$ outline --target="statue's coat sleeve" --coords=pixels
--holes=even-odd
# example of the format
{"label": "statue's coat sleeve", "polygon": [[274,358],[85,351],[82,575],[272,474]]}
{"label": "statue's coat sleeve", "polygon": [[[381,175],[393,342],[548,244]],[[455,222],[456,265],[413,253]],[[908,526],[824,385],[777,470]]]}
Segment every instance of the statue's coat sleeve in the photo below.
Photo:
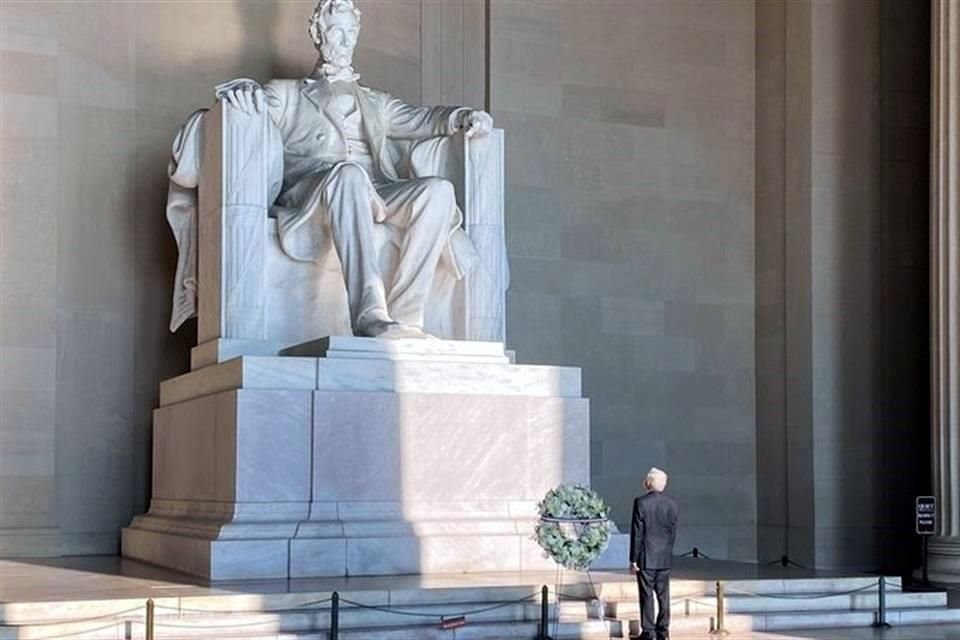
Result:
{"label": "statue's coat sleeve", "polygon": [[385,94],[381,94],[380,98],[384,103],[383,111],[387,137],[397,139],[423,139],[432,137],[452,135],[458,130],[457,121],[460,113],[471,110],[467,107],[429,106],[421,107],[410,105],[395,97]]}

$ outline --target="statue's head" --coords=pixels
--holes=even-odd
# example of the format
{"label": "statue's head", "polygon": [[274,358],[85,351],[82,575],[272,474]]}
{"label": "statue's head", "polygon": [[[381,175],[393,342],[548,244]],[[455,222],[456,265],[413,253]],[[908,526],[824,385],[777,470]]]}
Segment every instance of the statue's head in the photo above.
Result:
{"label": "statue's head", "polygon": [[360,27],[360,11],[356,9],[352,0],[320,0],[309,22],[309,34],[325,62],[336,67],[346,68],[351,66],[353,53],[358,40]]}

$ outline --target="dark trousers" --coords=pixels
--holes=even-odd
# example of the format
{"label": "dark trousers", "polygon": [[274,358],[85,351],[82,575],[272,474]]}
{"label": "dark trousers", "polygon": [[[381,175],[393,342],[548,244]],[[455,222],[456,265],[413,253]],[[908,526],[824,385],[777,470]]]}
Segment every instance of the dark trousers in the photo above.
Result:
{"label": "dark trousers", "polygon": [[[637,574],[641,619],[641,628],[644,633],[651,636],[655,633],[659,635],[666,635],[669,629],[670,621],[670,593],[669,584],[671,569],[642,569]],[[659,607],[659,613],[654,618],[654,591]]]}

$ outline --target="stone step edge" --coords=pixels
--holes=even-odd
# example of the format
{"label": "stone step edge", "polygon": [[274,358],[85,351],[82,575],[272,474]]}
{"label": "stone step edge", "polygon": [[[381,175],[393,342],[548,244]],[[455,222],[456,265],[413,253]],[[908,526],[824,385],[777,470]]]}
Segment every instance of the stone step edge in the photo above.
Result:
{"label": "stone step edge", "polygon": [[[504,601],[495,598],[452,600],[446,599],[433,602],[427,599],[411,603],[411,596],[437,591],[446,595],[459,591],[483,590],[488,593],[500,591],[505,593],[518,594],[527,591],[534,593],[539,591],[541,584],[519,585],[494,585],[459,588],[446,587],[379,590],[353,590],[340,592],[342,597],[368,604],[384,605],[382,595],[387,594],[387,607],[392,599],[399,598],[403,603],[394,605],[400,607],[461,604],[485,605]],[[8,602],[0,603],[0,627],[9,621],[10,614],[19,610],[46,609],[56,604],[68,604],[72,611],[80,611],[76,617],[87,617],[101,615],[145,606],[146,596],[139,598],[80,600],[58,603],[45,601]],[[257,609],[240,608],[234,612],[260,613],[265,608],[284,608],[281,602],[277,602],[277,606],[270,607],[271,598],[275,601],[287,600],[293,595],[306,602],[321,600],[330,596],[333,591],[318,591],[293,594],[220,594],[205,596],[164,596],[153,599],[157,604],[169,607],[179,607],[181,602],[186,601],[185,608],[192,608],[189,603],[198,606],[205,600],[242,600],[257,596]],[[636,582],[602,582],[600,595],[605,603],[633,602],[636,597]],[[715,593],[677,593],[675,581],[672,599],[714,598]],[[626,594],[613,597],[603,597],[603,586],[613,585],[621,591],[626,590]],[[771,598],[775,595],[785,595],[780,591],[755,595],[727,595],[727,599],[763,597]],[[833,592],[813,592],[791,591],[791,594],[839,596],[847,594]],[[569,590],[586,590],[590,586],[587,582],[561,586]],[[931,593],[927,591],[906,591],[890,586],[887,594]],[[858,594],[874,594],[876,590],[864,590]],[[44,616],[43,621],[58,619]],[[561,598],[561,602],[576,602]],[[16,620],[18,625],[28,621]],[[945,593],[940,590],[932,593]],[[26,617],[21,613],[18,617]]]}
{"label": "stone step edge", "polygon": [[[237,631],[228,625],[220,625],[204,629],[199,634],[186,628],[179,630],[158,624],[155,629],[157,640],[173,640],[179,638],[211,638],[216,633],[229,633],[231,638],[277,638],[281,637],[300,638],[318,637],[326,640],[329,636],[329,630],[324,628],[318,629],[259,630],[241,627]],[[388,638],[393,633],[407,634],[417,630],[417,638],[423,638],[422,631],[434,631],[439,638],[450,638],[450,631],[441,629],[437,623],[425,624],[414,623],[406,625],[380,625],[340,628],[340,638]],[[458,630],[461,638],[464,629],[474,630],[535,629],[539,627],[539,620],[489,620],[469,622]],[[77,630],[66,636],[61,629],[51,636],[45,634],[36,636],[28,630],[25,634],[16,629],[11,636],[8,629],[0,627],[0,640],[14,639],[31,640],[41,640],[47,637],[93,638],[104,637],[92,635],[103,631],[95,627],[85,630]],[[583,621],[559,622],[557,626],[577,634],[569,637],[594,637],[578,635],[584,633],[604,633],[612,625],[618,625],[622,623],[592,619]],[[134,625],[132,639],[143,638],[142,625]],[[551,630],[556,626],[551,620],[550,626]]]}
{"label": "stone step edge", "polygon": [[[756,595],[724,595],[724,601],[731,602],[763,601],[768,602],[789,600],[799,602],[817,602],[827,598],[836,599],[842,598],[853,599],[867,597],[878,598],[878,591],[863,591],[851,594],[847,593],[802,594],[802,597],[786,597],[778,594]],[[938,597],[947,597],[946,592],[916,592],[887,590],[886,598],[903,599],[918,599]],[[716,602],[715,594],[698,595],[671,594],[671,600],[676,603],[682,601],[705,601]],[[637,603],[637,593],[630,597],[605,598],[601,596],[597,598],[609,605],[620,604]],[[584,602],[578,598],[561,598],[561,604]]]}
{"label": "stone step edge", "polygon": [[[4,610],[33,609],[45,609],[58,604],[68,604],[74,615],[68,618],[44,616],[38,622],[70,622],[77,619],[114,615],[134,609],[145,609],[146,597],[133,599],[74,601],[60,603],[45,601],[0,603],[0,627],[7,626],[12,622],[17,626],[37,624],[21,614],[13,621]],[[249,615],[270,614],[261,601],[255,608],[210,607],[210,611],[201,611],[203,605],[197,602],[197,598],[218,600],[222,598],[243,600],[251,594],[232,595],[168,597],[153,598],[156,604],[169,610],[188,611],[188,615],[206,615],[210,613],[226,615]],[[403,608],[454,606],[481,607],[513,600],[484,599],[480,600],[443,600],[414,602],[408,601],[392,604],[373,597],[362,604]],[[636,604],[636,594],[629,594],[623,597],[611,598],[599,597],[607,606],[621,604]],[[672,596],[672,601],[715,598],[714,594],[698,595],[677,594]],[[325,599],[331,592],[303,593],[306,602]],[[754,598],[777,599],[771,596],[725,596],[726,600],[749,600]],[[490,590],[513,590],[515,594],[524,591],[525,587],[484,587]],[[561,605],[590,604],[582,600],[561,598]],[[887,595],[940,594],[944,592],[891,592]],[[343,592],[340,596],[360,601],[365,598],[357,593]],[[310,611],[324,612],[329,610],[329,606],[311,608]],[[288,609],[278,604],[268,609]],[[109,609],[104,610],[102,603],[111,602]],[[343,609],[353,609],[353,605],[343,605]],[[877,592],[865,591],[860,594],[869,595]],[[838,597],[838,594],[823,594],[828,597]],[[188,600],[190,604],[180,604],[180,600]],[[802,600],[818,600],[813,598],[803,598]],[[551,598],[550,604],[557,602]],[[280,613],[293,613],[288,610]],[[941,605],[924,605],[931,607]],[[291,594],[277,594],[282,596]]]}
{"label": "stone step edge", "polygon": [[488,378],[493,388],[486,391],[480,390],[480,395],[524,395],[511,387],[527,388],[537,397],[545,395],[548,388],[555,389],[549,395],[560,397],[582,397],[581,373],[579,367],[530,364],[498,363],[493,361],[443,360],[424,361],[400,360],[391,361],[364,359],[334,359],[295,357],[244,356],[161,380],[159,406],[164,407],[220,393],[242,390],[257,391],[289,390],[312,391],[346,390],[415,393],[447,395],[454,392],[447,386],[420,382],[409,391],[396,391],[397,380],[389,380],[389,375],[426,365],[424,380],[448,373],[473,385]]}
{"label": "stone step edge", "polygon": [[[272,613],[220,612],[158,612],[156,619],[159,626],[172,622],[189,621],[189,626],[207,622],[219,621],[205,630],[224,630],[282,621],[296,616],[313,617],[319,615],[328,618],[330,609],[319,609],[308,611],[292,611]],[[875,614],[874,609],[820,609],[816,610],[790,610],[743,612],[726,612],[728,623],[735,625],[757,620],[776,623],[782,619],[862,616]],[[59,633],[71,628],[76,635],[88,632],[112,621],[81,620],[77,621],[66,620],[46,625],[0,625],[0,631],[21,631],[57,627]],[[511,614],[505,619],[484,619],[473,624],[497,624],[535,622],[539,615],[539,604],[532,602],[506,604],[502,610]],[[899,617],[901,613],[918,614],[938,612],[937,618],[948,617],[960,621],[960,610],[931,605],[920,607],[892,607],[887,610],[889,617]],[[560,623],[584,623],[592,621],[625,622],[635,620],[636,612],[632,611],[616,616],[607,615],[602,619],[591,616],[586,610],[582,618],[575,613],[564,612],[561,604]],[[714,614],[709,611],[674,616],[678,627],[707,625]],[[456,614],[461,612],[449,610],[448,605],[420,606],[398,606],[399,609],[440,617],[442,613]],[[357,607],[350,607],[341,611],[341,624],[349,622],[350,612],[368,611]],[[361,626],[345,625],[344,629],[358,629],[370,627],[389,627],[398,625],[372,625],[366,620]],[[490,602],[464,608],[465,617],[470,620],[472,610],[490,606]],[[282,630],[288,632],[313,630],[313,626],[297,627]],[[126,620],[138,621],[139,616],[130,616],[115,622],[119,624]],[[432,626],[413,622],[410,626]],[[387,612],[378,612],[384,616],[395,616]],[[551,616],[555,615],[555,607],[551,605]],[[430,609],[441,609],[434,612]]]}

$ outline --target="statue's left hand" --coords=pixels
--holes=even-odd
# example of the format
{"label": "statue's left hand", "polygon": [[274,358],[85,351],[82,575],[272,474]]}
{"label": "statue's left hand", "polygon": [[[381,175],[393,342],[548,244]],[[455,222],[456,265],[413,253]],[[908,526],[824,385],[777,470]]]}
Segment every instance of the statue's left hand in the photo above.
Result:
{"label": "statue's left hand", "polygon": [[216,86],[215,90],[217,98],[226,102],[233,108],[249,115],[262,112],[265,105],[265,97],[261,86],[255,81],[244,78],[239,78]]}
{"label": "statue's left hand", "polygon": [[487,112],[480,110],[473,110],[465,113],[462,122],[462,126],[466,128],[465,136],[469,137],[489,135],[493,128],[493,119]]}

